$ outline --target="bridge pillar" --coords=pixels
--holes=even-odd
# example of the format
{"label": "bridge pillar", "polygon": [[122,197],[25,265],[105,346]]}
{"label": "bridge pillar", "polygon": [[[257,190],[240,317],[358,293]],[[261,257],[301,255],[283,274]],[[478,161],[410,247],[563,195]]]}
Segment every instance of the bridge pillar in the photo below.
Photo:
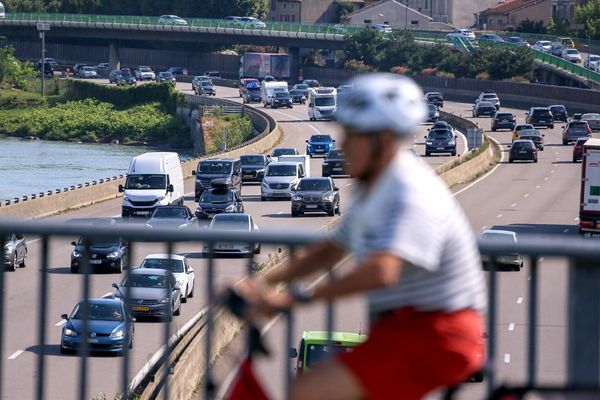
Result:
{"label": "bridge pillar", "polygon": [[574,260],[569,269],[569,289],[567,333],[568,341],[567,353],[568,357],[568,379],[567,384],[597,387],[600,383],[600,292],[598,288],[600,281],[600,271],[597,261],[587,260],[589,261]]}
{"label": "bridge pillar", "polygon": [[294,47],[290,47],[288,50],[290,65],[290,79],[293,83],[297,82],[299,77],[300,57],[300,48]]}
{"label": "bridge pillar", "polygon": [[111,41],[109,45],[109,60],[108,60],[111,70],[116,70],[120,69],[120,63],[119,50],[118,43],[115,41]]}

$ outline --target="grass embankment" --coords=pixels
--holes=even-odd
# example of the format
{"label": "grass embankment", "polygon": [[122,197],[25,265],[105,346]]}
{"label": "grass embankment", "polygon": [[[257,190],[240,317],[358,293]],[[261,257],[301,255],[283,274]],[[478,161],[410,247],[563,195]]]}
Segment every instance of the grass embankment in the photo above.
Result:
{"label": "grass embankment", "polygon": [[[206,115],[202,117],[202,122],[206,152],[211,153],[232,148],[242,143],[251,139],[254,135],[253,125],[251,119],[247,116],[243,116],[235,114],[224,115],[219,113],[212,115]],[[226,147],[224,146],[226,138]]]}
{"label": "grass embankment", "polygon": [[11,89],[0,89],[0,134],[19,137],[35,137],[47,140],[76,140],[84,142],[108,142],[117,140],[121,143],[143,142],[154,145],[167,145],[175,147],[188,147],[192,145],[188,127],[176,114],[176,106],[181,97],[171,84],[150,84],[133,87],[120,88],[81,81],[58,81],[50,80],[50,96],[42,98],[40,94]]}

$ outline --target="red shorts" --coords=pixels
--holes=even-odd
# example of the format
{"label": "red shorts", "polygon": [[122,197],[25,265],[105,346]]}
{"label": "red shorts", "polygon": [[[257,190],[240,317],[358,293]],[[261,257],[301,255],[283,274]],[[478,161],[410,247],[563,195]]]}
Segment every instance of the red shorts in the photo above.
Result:
{"label": "red shorts", "polygon": [[462,382],[481,369],[484,359],[484,349],[482,340],[483,320],[479,313],[469,309],[452,313],[436,312],[418,312],[411,308],[404,308],[383,315],[372,325],[367,341],[349,353],[341,353],[338,359],[356,378],[370,400],[387,399],[401,399],[405,400],[420,399],[431,391],[444,386],[451,386]]}

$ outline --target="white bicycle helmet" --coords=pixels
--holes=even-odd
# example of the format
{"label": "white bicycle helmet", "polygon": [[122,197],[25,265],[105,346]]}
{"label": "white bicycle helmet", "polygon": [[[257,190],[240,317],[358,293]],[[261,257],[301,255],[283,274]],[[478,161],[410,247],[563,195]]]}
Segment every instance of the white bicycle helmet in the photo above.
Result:
{"label": "white bicycle helmet", "polygon": [[336,114],[336,120],[342,125],[361,133],[367,134],[387,130],[394,132],[397,136],[402,137],[408,136],[418,124],[425,121],[428,113],[421,88],[412,80],[404,76],[390,73],[373,73],[354,78],[349,83],[353,88],[339,98]]}

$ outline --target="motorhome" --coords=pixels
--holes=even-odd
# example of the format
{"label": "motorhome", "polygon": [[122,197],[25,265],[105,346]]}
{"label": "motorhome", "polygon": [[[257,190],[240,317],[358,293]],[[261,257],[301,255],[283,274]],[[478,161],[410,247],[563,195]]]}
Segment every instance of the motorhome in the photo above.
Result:
{"label": "motorhome", "polygon": [[288,92],[288,86],[287,82],[277,81],[263,81],[261,85],[261,96],[264,107],[271,106],[272,102],[275,92]]}
{"label": "motorhome", "polygon": [[5,6],[0,1],[0,19],[4,19],[5,17]]}
{"label": "motorhome", "polygon": [[158,205],[182,205],[184,200],[184,188],[182,168],[178,154],[173,152],[149,152],[138,156],[133,159],[129,167],[125,185],[119,185],[119,192],[124,193],[122,205],[122,217],[139,216],[149,216]]}
{"label": "motorhome", "polygon": [[325,119],[334,119],[336,110],[337,100],[337,92],[335,88],[331,87],[320,87],[318,88],[312,88],[309,90],[308,109],[308,115],[310,120]]}

